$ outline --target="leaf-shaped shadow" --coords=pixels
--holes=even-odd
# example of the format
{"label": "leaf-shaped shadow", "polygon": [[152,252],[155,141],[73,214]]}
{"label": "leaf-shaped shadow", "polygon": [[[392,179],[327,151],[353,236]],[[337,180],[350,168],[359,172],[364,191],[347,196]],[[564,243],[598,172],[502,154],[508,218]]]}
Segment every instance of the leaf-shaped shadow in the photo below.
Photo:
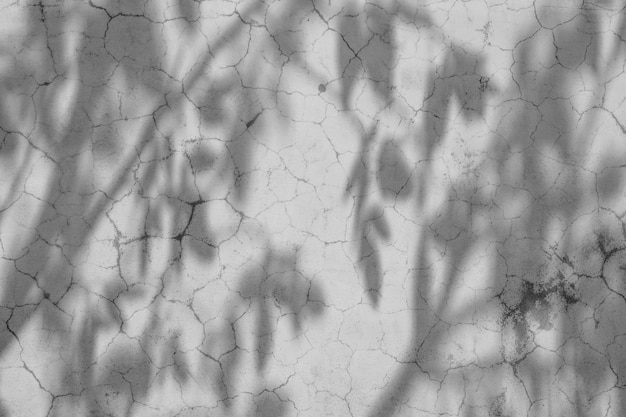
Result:
{"label": "leaf-shaped shadow", "polygon": [[344,109],[351,109],[350,102],[356,82],[361,76],[370,81],[369,85],[380,99],[386,102],[392,97],[393,81],[393,67],[396,61],[397,51],[393,22],[394,17],[382,10],[377,5],[367,4],[364,8],[360,8],[358,3],[350,2],[341,17],[338,34],[340,38],[338,42],[338,71],[341,75],[340,84],[340,100]]}
{"label": "leaf-shaped shadow", "polygon": [[403,152],[389,139],[381,148],[378,158],[378,174],[377,172],[378,185],[383,195],[390,198],[397,198],[401,200],[407,199],[411,197],[412,185],[412,170],[409,166],[409,162]]}
{"label": "leaf-shaped shadow", "polygon": [[363,31],[363,24],[360,17],[356,2],[351,1],[346,6],[354,13],[346,13],[342,14],[339,26],[338,53],[337,61],[338,67],[338,72],[341,76],[340,85],[340,100],[344,109],[350,109],[350,99],[358,76],[362,69],[362,63],[358,53],[365,44],[366,40]]}
{"label": "leaf-shaped shadow", "polygon": [[[359,244],[358,253],[358,267],[365,285],[367,296],[374,306],[378,305],[382,283],[381,258],[379,247],[380,243],[388,240],[390,236],[390,229],[384,214],[377,203],[368,203],[370,188],[370,176],[376,174],[383,196],[395,191],[394,186],[397,190],[394,195],[399,195],[402,190],[406,188],[410,175],[406,162],[401,161],[401,157],[387,147],[391,142],[386,143],[381,150],[375,167],[370,167],[369,146],[374,142],[376,131],[375,126],[367,134],[362,137],[360,158],[356,159],[348,180],[346,196],[352,195],[355,200],[353,219],[352,224],[353,232],[357,237]],[[399,185],[400,180],[404,185]]]}
{"label": "leaf-shaped shadow", "polygon": [[[237,293],[247,301],[249,306],[243,316],[235,314],[235,306],[226,315],[231,322],[243,319],[248,314],[255,324],[253,334],[254,358],[257,376],[263,376],[265,372],[274,349],[274,337],[278,320],[283,316],[290,314],[293,318],[293,332],[299,332],[303,324],[300,313],[304,307],[313,302],[309,297],[311,292],[323,298],[323,294],[315,282],[304,277],[298,270],[295,254],[283,254],[268,250],[262,262],[261,268],[251,271],[242,277]],[[222,367],[224,379],[230,381],[238,370],[241,362],[242,349],[236,348],[228,353],[225,359],[219,359]],[[321,314],[321,309],[312,309],[308,318]],[[246,336],[236,334],[235,339]],[[226,392],[226,398],[230,398],[231,393]]]}
{"label": "leaf-shaped shadow", "polygon": [[366,194],[368,190],[370,180],[370,176],[368,164],[368,159],[369,147],[374,140],[376,130],[374,125],[370,130],[361,137],[361,142],[359,158],[356,158],[350,173],[348,176],[346,190],[344,194],[346,198],[354,197],[355,201],[355,214],[353,223],[355,227],[361,227],[361,222],[362,208],[365,201]]}
{"label": "leaf-shaped shadow", "polygon": [[265,391],[259,397],[254,400],[254,405],[250,407],[250,415],[253,415],[261,417],[279,417],[285,415],[287,412],[287,406],[288,402],[283,400],[274,392]]}
{"label": "leaf-shaped shadow", "polygon": [[367,46],[359,53],[365,70],[365,75],[373,84],[373,88],[381,100],[388,101],[392,96],[392,89],[394,85],[393,75],[394,76],[393,68],[396,64],[397,52],[395,35],[395,31],[393,23],[395,16],[387,12],[376,5],[372,4],[366,5],[367,19],[366,25],[369,32],[375,34],[369,40]]}
{"label": "leaf-shaped shadow", "polygon": [[273,345],[274,323],[273,325],[269,310],[268,301],[263,296],[256,298],[255,303],[257,307],[255,349],[257,368],[258,372],[263,372],[267,363],[268,357],[271,353]]}
{"label": "leaf-shaped shadow", "polygon": [[469,203],[455,199],[456,191],[451,188],[448,192],[448,197],[445,210],[442,214],[431,227],[435,233],[434,240],[439,240],[445,248],[447,264],[440,279],[441,285],[445,287],[442,293],[438,298],[437,310],[440,312],[448,307],[452,307],[453,303],[450,302],[450,297],[454,295],[461,275],[459,268],[461,268],[466,258],[471,251],[476,240],[472,233],[472,225],[476,211],[471,208]]}
{"label": "leaf-shaped shadow", "polygon": [[381,263],[380,244],[390,238],[390,231],[388,223],[384,216],[384,212],[374,206],[370,206],[364,211],[360,229],[362,234],[358,253],[359,261],[358,265],[363,277],[368,297],[375,307],[378,305],[381,294],[382,282],[383,281]]}
{"label": "leaf-shaped shadow", "polygon": [[176,335],[171,335],[169,341],[169,346],[168,351],[174,351],[174,361],[173,372],[174,376],[182,387],[190,379],[189,366],[187,359],[185,355],[181,350],[181,343],[179,337]]}

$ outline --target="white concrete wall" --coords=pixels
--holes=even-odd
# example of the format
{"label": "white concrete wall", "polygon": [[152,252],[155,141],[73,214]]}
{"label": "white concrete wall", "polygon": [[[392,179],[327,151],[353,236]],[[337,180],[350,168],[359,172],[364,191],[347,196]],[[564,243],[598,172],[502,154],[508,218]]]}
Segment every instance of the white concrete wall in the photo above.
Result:
{"label": "white concrete wall", "polygon": [[626,411],[626,175],[626,19],[623,1],[359,1],[355,0],[207,1],[14,0],[0,4],[0,416],[490,416],[623,416]]}

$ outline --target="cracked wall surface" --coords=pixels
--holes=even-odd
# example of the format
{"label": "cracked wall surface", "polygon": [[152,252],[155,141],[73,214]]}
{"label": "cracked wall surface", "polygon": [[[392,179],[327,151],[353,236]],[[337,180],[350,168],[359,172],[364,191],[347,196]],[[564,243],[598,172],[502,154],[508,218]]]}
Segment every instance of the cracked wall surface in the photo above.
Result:
{"label": "cracked wall surface", "polygon": [[626,409],[626,4],[616,0],[453,1],[223,0],[0,0],[0,416],[403,416],[522,417],[625,416]]}

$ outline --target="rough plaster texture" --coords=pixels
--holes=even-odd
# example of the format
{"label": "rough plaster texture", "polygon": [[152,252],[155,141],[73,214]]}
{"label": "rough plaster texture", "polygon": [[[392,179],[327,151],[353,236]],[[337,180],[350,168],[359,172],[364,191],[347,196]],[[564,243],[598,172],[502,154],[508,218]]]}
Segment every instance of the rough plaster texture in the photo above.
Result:
{"label": "rough plaster texture", "polygon": [[210,1],[16,0],[0,4],[0,416],[403,416],[524,417],[621,416],[626,415],[626,72],[626,15],[621,1],[358,1],[354,0]]}

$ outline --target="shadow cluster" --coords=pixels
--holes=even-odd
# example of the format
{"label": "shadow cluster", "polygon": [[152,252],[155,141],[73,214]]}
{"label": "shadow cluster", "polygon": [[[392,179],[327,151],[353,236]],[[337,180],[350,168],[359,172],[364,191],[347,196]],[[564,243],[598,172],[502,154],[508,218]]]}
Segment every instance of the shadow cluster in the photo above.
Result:
{"label": "shadow cluster", "polygon": [[[599,388],[616,391],[609,402],[618,415],[625,410],[617,324],[625,320],[622,254],[626,251],[625,210],[619,206],[624,182],[618,155],[598,149],[598,126],[613,122],[618,136],[626,131],[619,117],[605,103],[614,65],[603,62],[603,56],[624,56],[623,40],[603,46],[601,11],[586,2],[577,19],[557,32],[538,27],[514,47],[511,74],[517,94],[503,105],[502,124],[493,129],[481,151],[487,161],[443,182],[434,169],[454,145],[454,126],[483,122],[490,116],[489,100],[496,94],[483,52],[472,53],[449,41],[424,81],[422,108],[413,108],[397,93],[400,34],[396,32],[396,21],[410,22],[425,33],[437,30],[426,12],[350,1],[331,19],[320,1],[289,1],[279,6],[246,1],[213,18],[225,20],[218,33],[208,33],[199,22],[212,12],[199,2],[180,0],[164,10],[122,2],[92,0],[86,3],[57,4],[45,1],[22,8],[21,51],[1,50],[5,67],[0,85],[0,160],[7,167],[0,197],[1,293],[0,357],[17,354],[15,368],[23,367],[49,396],[47,415],[157,413],[149,405],[156,388],[185,390],[194,383],[216,398],[214,406],[180,412],[281,416],[296,412],[289,399],[262,386],[273,357],[278,323],[288,317],[294,337],[301,334],[304,320],[322,315],[320,288],[299,270],[297,256],[266,247],[256,267],[242,270],[229,284],[224,307],[197,306],[196,292],[225,274],[219,245],[233,236],[246,219],[240,210],[253,198],[249,178],[259,140],[250,132],[267,129],[266,110],[279,108],[278,86],[271,79],[285,64],[308,68],[299,25],[313,17],[337,35],[336,79],[330,80],[312,69],[307,73],[318,90],[351,123],[360,143],[345,185],[344,200],[353,202],[349,228],[362,288],[372,308],[378,308],[385,291],[383,248],[391,243],[394,229],[385,210],[407,204],[421,224],[415,224],[409,298],[412,314],[409,342],[386,386],[374,400],[368,416],[398,416],[424,377],[441,385],[452,372],[462,373],[467,405],[473,403],[467,386],[480,379],[481,366],[432,360],[437,349],[447,345],[452,327],[492,313],[496,299],[502,343],[493,366],[521,381],[531,410],[567,397],[572,414],[594,415]],[[461,300],[470,264],[487,245],[491,257],[480,278],[484,294],[471,301]],[[553,330],[559,375],[568,385],[557,399],[539,336],[540,330]],[[59,357],[33,360],[32,328],[44,329]],[[380,125],[388,111],[410,114],[412,128],[392,135]],[[581,74],[597,83],[584,91],[603,99],[581,112],[574,103]],[[512,404],[504,389],[491,392],[489,415],[507,415]],[[556,45],[580,39],[555,50],[555,61],[537,68],[536,58],[548,40]],[[367,93],[378,105],[378,112],[369,116],[357,103]],[[626,38],[626,19],[620,19],[615,37]],[[478,407],[465,406],[458,415],[482,415]],[[169,49],[168,35],[189,48]],[[581,58],[565,55],[564,51],[585,50]],[[193,282],[194,267],[207,282]],[[115,340],[115,348],[102,347],[103,339]],[[35,376],[49,365],[49,375]],[[226,223],[234,225],[224,238]]]}

